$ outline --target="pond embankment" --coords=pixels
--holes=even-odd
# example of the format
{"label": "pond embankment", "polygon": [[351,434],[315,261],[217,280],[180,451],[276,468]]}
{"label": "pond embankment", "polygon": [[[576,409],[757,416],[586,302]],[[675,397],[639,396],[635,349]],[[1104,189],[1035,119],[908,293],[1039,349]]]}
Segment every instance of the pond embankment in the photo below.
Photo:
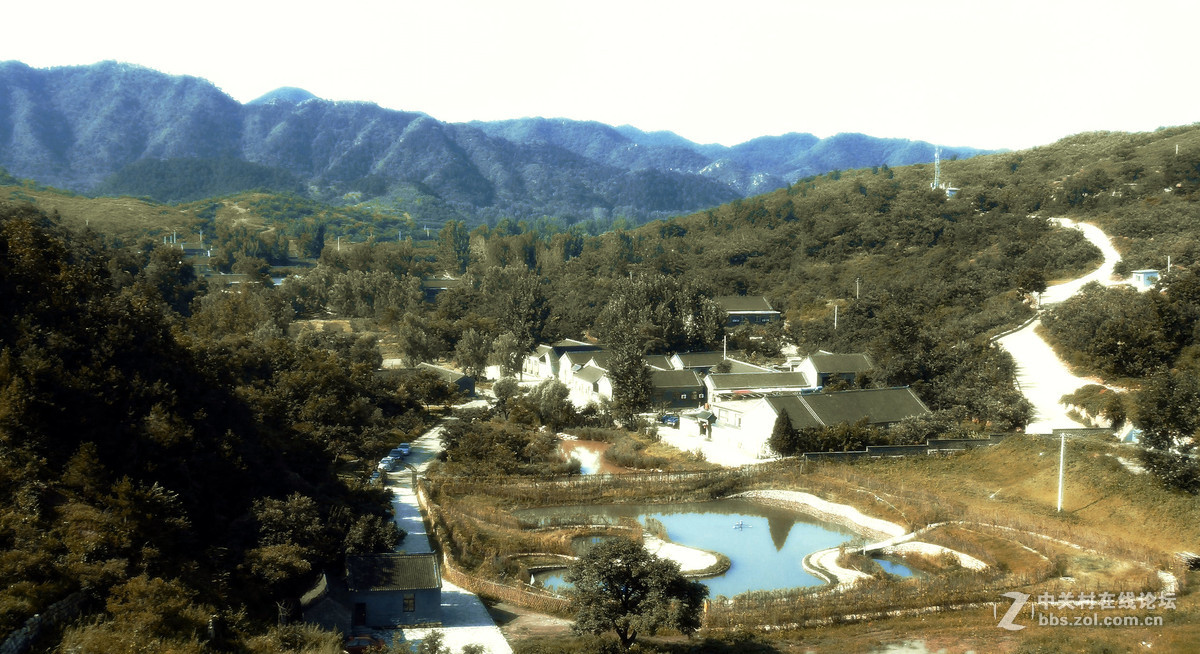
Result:
{"label": "pond embankment", "polygon": [[[828,501],[812,494],[798,491],[772,490],[757,490],[739,493],[735,497],[752,499],[776,506],[798,510],[827,522],[837,524],[876,541],[853,549],[866,553],[901,556],[911,554],[926,556],[954,556],[963,568],[979,570],[987,567],[985,563],[974,557],[943,546],[914,540],[919,532],[909,532],[904,526],[885,520],[867,516],[855,507]],[[871,575],[839,565],[838,560],[843,548],[839,546],[815,551],[804,557],[802,564],[806,571],[838,587],[845,587],[871,577]]]}

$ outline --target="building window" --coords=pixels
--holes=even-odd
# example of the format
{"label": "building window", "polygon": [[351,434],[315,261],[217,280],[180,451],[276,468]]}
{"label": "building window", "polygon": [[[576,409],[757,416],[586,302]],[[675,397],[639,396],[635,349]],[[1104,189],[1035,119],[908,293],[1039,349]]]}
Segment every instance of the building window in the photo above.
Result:
{"label": "building window", "polygon": [[415,593],[405,593],[403,597],[403,612],[415,612]]}
{"label": "building window", "polygon": [[688,394],[685,392],[684,392],[680,394],[680,399],[684,400],[688,399]]}

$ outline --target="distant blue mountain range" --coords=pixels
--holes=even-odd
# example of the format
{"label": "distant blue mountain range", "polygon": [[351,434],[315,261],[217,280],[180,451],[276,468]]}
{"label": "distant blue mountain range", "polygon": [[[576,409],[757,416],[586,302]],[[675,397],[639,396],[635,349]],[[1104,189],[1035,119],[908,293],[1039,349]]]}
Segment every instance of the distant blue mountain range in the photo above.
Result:
{"label": "distant blue mountain range", "polygon": [[[424,198],[441,211],[467,218],[559,216],[569,219],[621,214],[647,218],[697,210],[782,187],[801,178],[834,170],[883,165],[896,166],[933,161],[933,144],[844,133],[823,140],[807,133],[766,136],[732,147],[696,144],[670,132],[646,133],[630,126],[614,127],[594,122],[538,118],[461,124],[445,123],[423,113],[393,111],[369,103],[325,101],[302,89],[283,87],[243,106],[202,78],[170,75],[113,61],[86,66],[37,69],[12,61],[0,63],[0,165],[14,176],[83,193],[148,196],[161,201],[184,201],[256,188],[299,193],[332,202]],[[969,157],[986,151],[969,148],[943,148],[943,157]]]}

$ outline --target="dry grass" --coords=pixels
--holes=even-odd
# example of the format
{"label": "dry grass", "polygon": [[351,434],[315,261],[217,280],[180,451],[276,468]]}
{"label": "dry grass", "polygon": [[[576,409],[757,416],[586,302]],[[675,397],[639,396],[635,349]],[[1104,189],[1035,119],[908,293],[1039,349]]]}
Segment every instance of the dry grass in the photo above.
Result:
{"label": "dry grass", "polygon": [[[1076,439],[1069,443],[1065,511],[1057,513],[1057,442],[1035,437],[1015,437],[999,445],[946,456],[813,464],[784,461],[730,474],[635,476],[606,483],[567,484],[492,480],[443,480],[443,497],[477,506],[463,509],[461,524],[479,528],[487,521],[506,532],[513,527],[503,516],[512,508],[525,506],[704,499],[754,488],[807,491],[915,529],[940,522],[920,538],[970,554],[993,566],[979,574],[963,570],[938,557],[909,557],[914,567],[933,574],[929,579],[874,580],[841,594],[815,589],[749,594],[708,607],[706,636],[726,640],[747,635],[787,652],[802,641],[805,651],[859,651],[918,635],[932,651],[944,646],[949,651],[1122,651],[1148,638],[1164,648],[1200,640],[1190,585],[1196,574],[1172,567],[1180,576],[1179,609],[1166,614],[1167,626],[1148,636],[1145,629],[1108,628],[1069,632],[1030,629],[1017,635],[996,628],[994,609],[1002,613],[1008,606],[1002,592],[1112,592],[1154,590],[1161,584],[1152,568],[1170,566],[1175,550],[1191,549],[1200,537],[1200,507],[1195,498],[1171,493],[1147,476],[1130,474],[1110,455],[1122,452],[1103,440]],[[535,543],[550,553],[564,541]]]}
{"label": "dry grass", "polygon": [[90,198],[53,190],[9,186],[0,188],[0,199],[19,202],[31,202],[44,211],[59,213],[64,224],[79,230],[86,226],[106,236],[128,239],[143,236],[159,237],[171,234],[173,230],[178,230],[180,240],[198,241],[197,227],[205,222],[188,211],[131,197],[105,198]]}
{"label": "dry grass", "polygon": [[1131,555],[1146,561],[1165,561],[1177,551],[1193,549],[1200,538],[1200,505],[1194,497],[1169,491],[1148,475],[1133,475],[1117,462],[1115,455],[1133,456],[1132,451],[1095,438],[1068,441],[1064,510],[1057,513],[1058,441],[1028,435],[1010,439],[1001,444],[949,456],[875,460],[856,464],[824,463],[818,475],[877,491],[917,525],[953,520],[967,520],[1005,525],[1058,537],[1093,549]]}

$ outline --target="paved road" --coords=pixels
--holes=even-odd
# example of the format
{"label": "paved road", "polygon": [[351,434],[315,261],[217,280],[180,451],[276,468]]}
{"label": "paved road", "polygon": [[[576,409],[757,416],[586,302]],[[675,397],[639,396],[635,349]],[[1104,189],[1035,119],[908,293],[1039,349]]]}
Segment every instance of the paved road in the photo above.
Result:
{"label": "paved road", "polygon": [[[1022,392],[1035,408],[1034,420],[1026,428],[1027,433],[1049,433],[1056,428],[1075,428],[1082,425],[1067,416],[1067,408],[1058,402],[1061,397],[1074,391],[1083,385],[1103,382],[1099,380],[1075,375],[1034,330],[1041,324],[1038,319],[1023,328],[999,339],[997,343],[1014,357],[1017,367],[1017,382]],[[1052,219],[1063,226],[1081,230],[1086,238],[1102,251],[1104,260],[1100,267],[1083,277],[1050,287],[1042,296],[1042,307],[1061,302],[1078,292],[1086,284],[1095,281],[1107,286],[1126,283],[1114,276],[1113,270],[1120,257],[1107,235],[1095,226],[1066,219]]]}
{"label": "paved road", "polygon": [[[512,654],[512,649],[478,597],[472,593],[443,580],[441,599],[442,627],[438,629],[443,635],[443,643],[456,654],[466,645],[479,644],[490,654]],[[397,524],[408,533],[398,550],[413,553],[425,553],[433,551],[420,512],[410,470],[388,474],[387,487],[393,491],[393,507]],[[412,443],[412,450],[405,462],[422,472],[441,449],[442,426],[438,425]],[[404,629],[403,638],[409,641],[421,641],[433,630],[427,629]]]}

